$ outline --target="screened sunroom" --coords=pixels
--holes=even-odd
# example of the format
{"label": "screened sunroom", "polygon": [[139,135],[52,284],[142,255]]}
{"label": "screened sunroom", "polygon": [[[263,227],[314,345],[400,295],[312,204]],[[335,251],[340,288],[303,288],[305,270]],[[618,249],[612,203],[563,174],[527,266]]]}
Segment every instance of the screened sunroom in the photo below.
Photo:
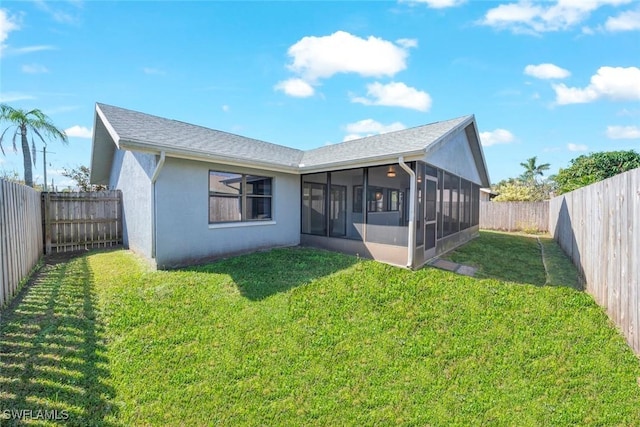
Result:
{"label": "screened sunroom", "polygon": [[461,177],[420,161],[408,162],[301,175],[301,244],[355,254],[396,265],[418,268],[430,259],[473,237],[478,231],[479,185]]}

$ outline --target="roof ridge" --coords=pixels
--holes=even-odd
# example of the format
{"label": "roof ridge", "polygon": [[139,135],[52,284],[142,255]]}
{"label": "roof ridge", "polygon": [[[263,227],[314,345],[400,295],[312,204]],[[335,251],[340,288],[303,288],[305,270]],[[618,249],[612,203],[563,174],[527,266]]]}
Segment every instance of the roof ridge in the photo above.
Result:
{"label": "roof ridge", "polygon": [[276,146],[301,153],[305,151],[295,148],[259,139],[238,134],[201,125],[187,122],[180,120],[165,117],[125,108],[108,104],[96,102],[96,106],[103,106],[129,112],[151,117],[158,119],[181,124],[191,127],[197,127],[209,131],[221,133],[257,142]]}
{"label": "roof ridge", "polygon": [[441,120],[425,124],[414,126],[408,128],[391,131],[377,134],[369,135],[359,138],[329,144],[303,151],[306,153],[312,151],[323,149],[327,147],[335,147],[343,144],[347,144],[355,142],[359,142],[371,138],[375,138],[383,136],[388,137],[393,135],[393,134],[411,131],[447,122],[454,121],[458,120],[463,121],[469,118],[473,117],[473,114],[469,114],[446,120]]}

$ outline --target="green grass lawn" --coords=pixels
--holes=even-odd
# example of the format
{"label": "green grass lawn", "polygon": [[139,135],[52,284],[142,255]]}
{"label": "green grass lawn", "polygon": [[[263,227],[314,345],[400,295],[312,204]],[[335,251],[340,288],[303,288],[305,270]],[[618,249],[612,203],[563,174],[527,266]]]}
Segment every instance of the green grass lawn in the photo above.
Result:
{"label": "green grass lawn", "polygon": [[[485,233],[478,240],[458,252],[471,261],[473,244],[493,254],[508,271],[494,270],[495,258],[476,253],[475,264],[487,278],[469,278],[430,268],[415,272],[319,250],[292,248],[242,256],[194,268],[160,272],[149,272],[138,258],[125,251],[95,253],[52,267],[3,314],[0,330],[0,408],[66,409],[71,423],[78,425],[498,425],[640,425],[640,363],[591,297],[568,286],[540,286],[546,282],[537,240]],[[570,280],[571,272],[566,260],[546,250]]]}
{"label": "green grass lawn", "polygon": [[[517,234],[492,231],[480,231],[481,238],[476,239],[448,254],[444,257],[455,262],[472,266],[479,268],[476,277],[518,282],[537,285],[569,286],[580,290],[578,276],[575,268],[553,239],[548,236]],[[545,262],[549,271],[545,272]]]}

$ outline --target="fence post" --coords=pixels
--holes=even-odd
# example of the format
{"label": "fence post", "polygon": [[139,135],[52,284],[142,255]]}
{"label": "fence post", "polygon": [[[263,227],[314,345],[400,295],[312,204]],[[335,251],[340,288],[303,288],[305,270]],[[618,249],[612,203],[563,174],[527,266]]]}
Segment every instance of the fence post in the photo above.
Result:
{"label": "fence post", "polygon": [[44,200],[43,207],[44,222],[45,244],[45,254],[48,255],[51,253],[51,226],[50,219],[51,221],[50,214],[50,193],[46,191],[43,195],[43,202]]}

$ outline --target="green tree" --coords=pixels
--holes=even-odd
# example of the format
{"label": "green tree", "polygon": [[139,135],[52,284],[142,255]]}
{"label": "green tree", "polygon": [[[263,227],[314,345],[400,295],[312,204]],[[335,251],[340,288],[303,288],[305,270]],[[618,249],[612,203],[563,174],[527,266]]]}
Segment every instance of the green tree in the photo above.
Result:
{"label": "green tree", "polygon": [[549,199],[550,194],[553,190],[553,184],[547,181],[537,182],[533,184],[524,182],[522,180],[511,179],[500,182],[493,191],[499,194],[492,200],[496,202],[513,201],[541,201]]}
{"label": "green tree", "polygon": [[532,183],[537,181],[538,176],[542,177],[545,171],[549,170],[551,164],[547,163],[537,165],[537,157],[536,156],[529,158],[524,162],[519,164],[526,170],[520,177],[521,180],[527,183]]}
{"label": "green tree", "polygon": [[76,182],[77,185],[80,190],[88,192],[91,191],[99,191],[108,189],[103,185],[92,185],[90,182],[90,168],[83,165],[81,165],[71,169],[63,168],[62,175],[71,179]]}
{"label": "green tree", "polygon": [[[55,139],[60,139],[64,143],[69,142],[64,131],[58,129],[44,113],[37,109],[26,111],[21,109],[17,109],[5,104],[0,104],[0,121],[5,121],[10,123],[0,136],[0,149],[4,155],[5,153],[2,142],[5,135],[8,130],[15,127],[15,131],[12,138],[13,150],[17,152],[16,139],[19,133],[21,137],[21,147],[23,156],[24,174],[24,180],[26,185],[33,187],[32,160],[34,165],[36,158],[36,149],[33,134],[37,135],[44,144],[47,144],[43,136]],[[31,151],[29,146],[28,135],[29,130],[32,132],[31,139]]]}
{"label": "green tree", "polygon": [[550,164],[546,163],[537,165],[537,157],[534,156],[519,164],[526,170],[519,177],[504,179],[497,184],[492,186],[492,191],[499,195],[492,200],[499,202],[502,201],[540,201],[549,199],[550,195],[554,190],[555,182],[549,179],[541,180],[538,178],[543,176],[545,171],[549,170]]}
{"label": "green tree", "polygon": [[640,154],[632,150],[627,151],[621,151],[599,152],[586,155],[582,155],[570,161],[570,166],[560,170],[554,178],[557,186],[558,194],[566,193],[576,189],[611,177],[624,172],[630,170],[640,167]]}

